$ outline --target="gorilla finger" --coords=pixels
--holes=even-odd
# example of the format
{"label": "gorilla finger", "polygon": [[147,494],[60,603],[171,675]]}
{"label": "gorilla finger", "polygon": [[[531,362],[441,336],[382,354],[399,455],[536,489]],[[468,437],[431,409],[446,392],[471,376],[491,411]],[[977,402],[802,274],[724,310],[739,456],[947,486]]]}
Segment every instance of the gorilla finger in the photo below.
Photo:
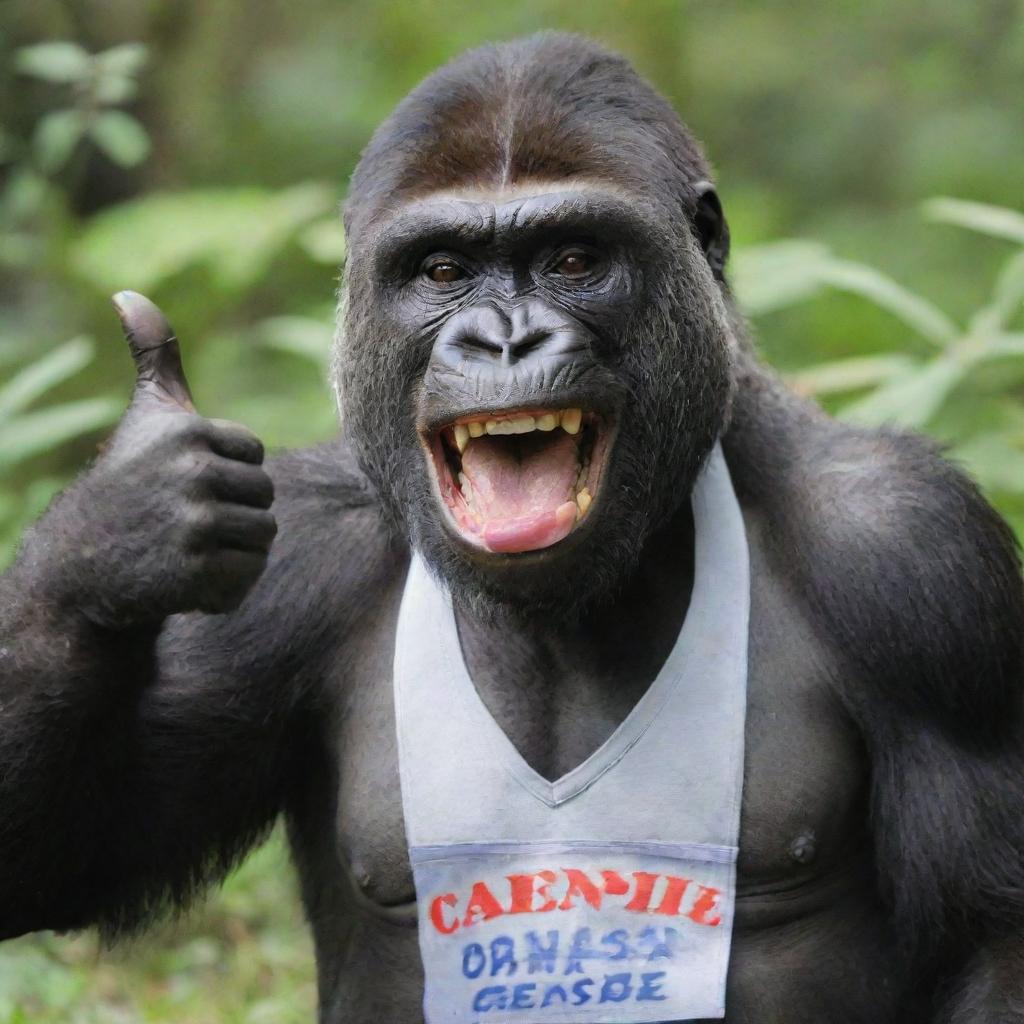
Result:
{"label": "gorilla finger", "polygon": [[217,457],[203,470],[203,478],[212,496],[226,502],[262,509],[270,508],[274,499],[274,485],[269,475],[260,467],[228,458]]}
{"label": "gorilla finger", "polygon": [[243,425],[226,420],[212,419],[208,421],[208,442],[212,451],[226,458],[256,465],[263,463],[264,451],[263,444],[253,432]]}
{"label": "gorilla finger", "polygon": [[178,340],[162,311],[146,297],[126,289],[113,296],[112,301],[118,315],[136,367],[136,402],[149,403],[155,398],[163,402],[169,401],[188,412],[195,412],[190,390],[182,365]]}
{"label": "gorilla finger", "polygon": [[225,504],[217,506],[212,522],[212,538],[222,548],[264,552],[268,550],[277,533],[277,525],[274,516],[269,512],[242,505]]}

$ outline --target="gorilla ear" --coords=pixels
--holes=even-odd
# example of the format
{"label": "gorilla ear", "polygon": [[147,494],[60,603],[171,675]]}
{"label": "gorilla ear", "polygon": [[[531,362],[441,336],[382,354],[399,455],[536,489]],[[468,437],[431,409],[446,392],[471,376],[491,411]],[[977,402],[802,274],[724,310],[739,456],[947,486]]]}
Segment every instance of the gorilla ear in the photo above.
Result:
{"label": "gorilla ear", "polygon": [[729,229],[718,196],[712,184],[706,180],[696,183],[697,201],[694,217],[694,226],[709,265],[716,279],[722,280],[729,251]]}

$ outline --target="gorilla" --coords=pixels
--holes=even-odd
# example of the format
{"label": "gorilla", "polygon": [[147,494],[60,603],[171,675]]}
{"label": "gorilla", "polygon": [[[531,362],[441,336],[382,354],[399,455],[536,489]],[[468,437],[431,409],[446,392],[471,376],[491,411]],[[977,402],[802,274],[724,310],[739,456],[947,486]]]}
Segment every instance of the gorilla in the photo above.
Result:
{"label": "gorilla", "polygon": [[1024,590],[1013,535],[968,479],[919,436],[840,424],[784,386],[756,357],[725,277],[730,237],[705,156],[671,108],[623,59],[580,37],[545,34],[472,51],[427,78],[376,132],[354,173],[344,215],[349,243],[332,374],[343,422],[337,441],[268,459],[245,427],[203,417],[193,407],[174,336],[157,307],[130,291],[115,297],[138,373],[125,418],[94,461],[28,532],[0,588],[0,935],[98,926],[107,938],[130,933],[215,884],[283,816],[315,942],[322,1022],[714,1020],[768,1024],[955,1024],[1024,1021]]}

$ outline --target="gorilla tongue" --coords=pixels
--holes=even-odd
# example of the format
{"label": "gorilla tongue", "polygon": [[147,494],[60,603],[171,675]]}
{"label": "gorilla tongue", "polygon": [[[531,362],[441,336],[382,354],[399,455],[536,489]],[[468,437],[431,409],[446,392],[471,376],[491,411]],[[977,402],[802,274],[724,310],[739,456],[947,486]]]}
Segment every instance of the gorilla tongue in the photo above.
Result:
{"label": "gorilla tongue", "polygon": [[574,487],[579,471],[578,438],[558,430],[550,434],[537,432],[515,436],[484,436],[471,441],[462,455],[462,472],[465,478],[464,493],[470,508],[479,521],[481,539],[490,550],[497,552],[523,552],[547,547],[562,539],[571,531],[576,519],[577,506],[574,499]]}

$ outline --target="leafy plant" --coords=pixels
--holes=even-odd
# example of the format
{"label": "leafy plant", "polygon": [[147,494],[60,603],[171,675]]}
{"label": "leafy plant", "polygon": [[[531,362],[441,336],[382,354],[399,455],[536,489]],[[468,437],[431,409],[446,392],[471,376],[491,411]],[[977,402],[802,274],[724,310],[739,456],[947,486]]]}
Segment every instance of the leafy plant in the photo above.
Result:
{"label": "leafy plant", "polygon": [[[78,336],[26,366],[0,387],[0,472],[5,474],[18,463],[54,449],[70,440],[110,425],[120,414],[120,406],[113,398],[99,397],[53,404],[40,408],[33,408],[36,402],[85,367],[95,355],[92,340]],[[21,493],[9,487],[0,490],[0,565],[10,556],[18,534],[26,521],[39,513],[63,482],[62,478],[43,476],[33,479]]]}
{"label": "leafy plant", "polygon": [[1019,322],[1024,300],[1024,214],[1001,207],[940,197],[925,204],[924,213],[933,222],[951,225],[1013,243],[1019,247],[1004,263],[987,302],[961,326],[929,300],[908,290],[873,268],[839,258],[820,243],[790,240],[757,247],[738,254],[735,281],[741,304],[754,316],[802,301],[828,288],[852,292],[897,316],[920,341],[913,352],[856,357],[815,365],[788,375],[799,391],[825,398],[857,394],[835,408],[840,417],[868,426],[890,425],[931,431],[946,442],[952,451],[997,499],[1018,528],[1024,527],[1024,334]]}
{"label": "leafy plant", "polygon": [[147,49],[139,43],[122,44],[93,55],[74,42],[53,41],[22,48],[15,54],[15,67],[20,73],[69,89],[71,102],[69,106],[48,113],[38,123],[33,140],[35,156],[44,171],[53,172],[64,167],[83,138],[88,138],[114,163],[127,168],[140,163],[150,152],[150,139],[139,121],[117,107],[133,99],[138,91],[137,77],[147,60]]}
{"label": "leafy plant", "polygon": [[70,260],[77,272],[95,288],[107,290],[129,287],[150,292],[189,266],[200,264],[211,274],[207,287],[216,292],[250,287],[265,277],[269,264],[293,237],[301,242],[314,225],[317,229],[336,201],[331,187],[310,182],[277,191],[258,188],[195,189],[174,193],[156,193],[123,203],[96,216],[85,226],[71,247]]}

